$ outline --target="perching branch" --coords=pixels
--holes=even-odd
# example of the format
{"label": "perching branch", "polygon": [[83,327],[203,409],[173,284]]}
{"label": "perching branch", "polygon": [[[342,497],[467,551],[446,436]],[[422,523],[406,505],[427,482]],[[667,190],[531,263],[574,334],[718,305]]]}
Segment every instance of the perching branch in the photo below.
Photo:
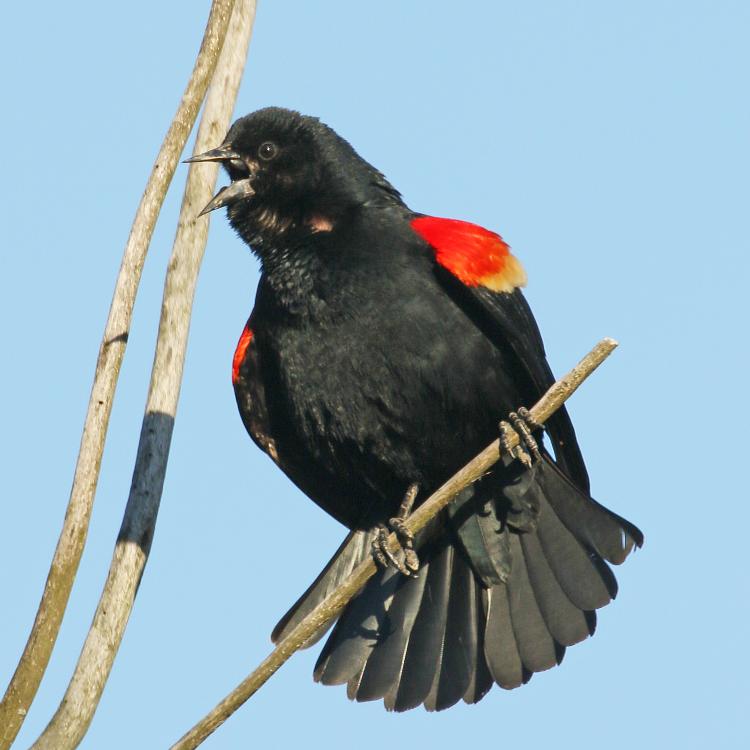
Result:
{"label": "perching branch", "polygon": [[24,651],[0,706],[0,750],[7,750],[19,731],[45,672],[56,640],[85,544],[116,385],[128,337],[136,294],[149,243],[167,190],[215,69],[228,27],[234,0],[214,0],[201,46],[192,74],[172,123],[163,142],[137,210],[125,250],[100,348],[67,511],[35,620]]}
{"label": "perching branch", "polygon": [[[78,746],[92,720],[125,630],[151,546],[164,480],[183,371],[194,292],[207,238],[208,222],[196,218],[200,210],[212,197],[219,165],[198,169],[190,168],[172,253],[167,270],[160,322],[150,386],[129,497],[107,580],[76,668],[59,708],[43,733],[33,746],[38,750],[65,750]],[[255,13],[255,0],[238,0],[229,10],[231,19],[208,95],[196,142],[197,152],[205,151],[223,138],[228,128],[244,66]]]}
{"label": "perching branch", "polygon": [[[285,637],[262,663],[208,714],[172,746],[170,750],[193,750],[259,689],[302,645],[326,623],[338,616],[349,602],[375,573],[377,568],[373,559],[368,557],[354,569],[348,578]],[[419,531],[462,490],[487,472],[500,459],[500,442],[495,440],[450,479],[422,504],[407,520],[407,525],[414,534]],[[569,373],[555,383],[550,388],[530,411],[534,420],[543,424],[557,410],[618,345],[611,337],[600,341]],[[388,543],[392,552],[397,552],[398,544],[395,534],[391,534]],[[512,432],[509,436],[510,448],[518,444],[518,435]]]}

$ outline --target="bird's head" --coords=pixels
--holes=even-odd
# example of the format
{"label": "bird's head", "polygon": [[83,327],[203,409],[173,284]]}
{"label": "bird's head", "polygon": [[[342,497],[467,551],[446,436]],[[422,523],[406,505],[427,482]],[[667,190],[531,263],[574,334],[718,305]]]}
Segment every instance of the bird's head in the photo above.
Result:
{"label": "bird's head", "polygon": [[273,107],[259,110],[237,120],[231,127],[223,143],[215,149],[193,157],[188,162],[217,161],[223,165],[231,179],[231,185],[221,189],[201,213],[206,213],[226,205],[230,222],[243,239],[256,249],[263,244],[277,244],[285,235],[331,231],[348,213],[365,204],[388,203],[402,205],[398,192],[342,138],[317,119],[286,109]]}

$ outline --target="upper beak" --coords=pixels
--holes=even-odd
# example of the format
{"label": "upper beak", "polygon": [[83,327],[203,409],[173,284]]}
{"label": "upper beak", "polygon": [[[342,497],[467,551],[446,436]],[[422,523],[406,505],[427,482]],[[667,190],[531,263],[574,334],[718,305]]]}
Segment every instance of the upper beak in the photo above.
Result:
{"label": "upper beak", "polygon": [[[247,178],[233,181],[230,185],[222,188],[202,210],[197,216],[200,216],[222,207],[252,196],[254,191],[251,185],[252,174]],[[209,162],[216,161],[221,162],[237,160],[244,161],[241,155],[225,144],[217,148],[184,160],[185,163]]]}
{"label": "upper beak", "polygon": [[184,160],[184,163],[208,162],[213,161],[221,161],[242,160],[242,157],[228,145],[224,145]]}

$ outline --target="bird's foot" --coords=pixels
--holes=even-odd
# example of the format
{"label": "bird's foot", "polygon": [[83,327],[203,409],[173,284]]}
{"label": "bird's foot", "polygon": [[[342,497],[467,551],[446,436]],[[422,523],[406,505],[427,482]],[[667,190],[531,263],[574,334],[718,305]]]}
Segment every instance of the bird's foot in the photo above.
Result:
{"label": "bird's foot", "polygon": [[414,535],[405,523],[411,511],[419,489],[417,484],[412,484],[407,491],[403,499],[396,517],[389,519],[389,528],[394,532],[399,543],[399,548],[395,554],[388,547],[389,529],[385,524],[378,524],[378,532],[372,544],[372,548],[375,559],[383,568],[391,565],[404,575],[411,577],[416,577],[419,567],[419,560],[416,552],[413,547]]}
{"label": "bird's foot", "polygon": [[[509,422],[504,420],[500,422],[500,442],[502,450],[520,461],[526,468],[530,468],[534,462],[541,460],[541,455],[538,444],[531,431],[543,429],[543,425],[535,421],[527,408],[522,407],[517,410],[509,413]],[[510,435],[514,432],[518,433],[519,443],[514,447],[510,448]]]}

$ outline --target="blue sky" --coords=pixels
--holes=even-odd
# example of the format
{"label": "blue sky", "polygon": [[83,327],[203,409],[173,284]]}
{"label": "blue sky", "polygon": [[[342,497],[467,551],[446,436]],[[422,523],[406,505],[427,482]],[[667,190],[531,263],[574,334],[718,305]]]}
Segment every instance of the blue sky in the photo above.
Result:
{"label": "blue sky", "polygon": [[[529,271],[528,291],[555,371],[562,373],[605,334],[619,339],[621,347],[570,403],[598,499],[643,528],[647,544],[619,570],[620,596],[601,613],[596,637],[568,651],[564,664],[510,693],[495,689],[476,707],[458,706],[441,714],[387,715],[380,704],[350,704],[343,689],[317,686],[310,679],[317,649],[296,655],[205,747],[382,747],[384,742],[449,749],[479,739],[501,746],[524,746],[740,748],[747,737],[748,674],[746,549],[750,494],[742,477],[747,411],[748,231],[750,4],[738,1],[455,3],[262,0],[236,115],[275,103],[322,117],[390,178],[415,210],[477,222],[502,233]],[[130,222],[161,139],[171,119],[202,35],[208,2],[156,4],[135,0],[129,4],[9,4],[0,56],[3,85],[0,277],[2,522],[0,528],[0,679],[6,685],[29,632],[67,501],[99,341]],[[270,628],[336,548],[344,530],[298,493],[246,436],[236,411],[229,377],[232,351],[252,305],[259,267],[217,213],[198,287],[185,379],[154,546],[128,631],[84,748],[167,747],[268,653]],[[89,541],[50,669],[17,743],[29,745],[53,713],[79,652],[103,583],[127,495],[148,382],[163,279],[186,169],[181,166],[151,246],[112,419]],[[281,527],[293,550],[269,565]]]}

